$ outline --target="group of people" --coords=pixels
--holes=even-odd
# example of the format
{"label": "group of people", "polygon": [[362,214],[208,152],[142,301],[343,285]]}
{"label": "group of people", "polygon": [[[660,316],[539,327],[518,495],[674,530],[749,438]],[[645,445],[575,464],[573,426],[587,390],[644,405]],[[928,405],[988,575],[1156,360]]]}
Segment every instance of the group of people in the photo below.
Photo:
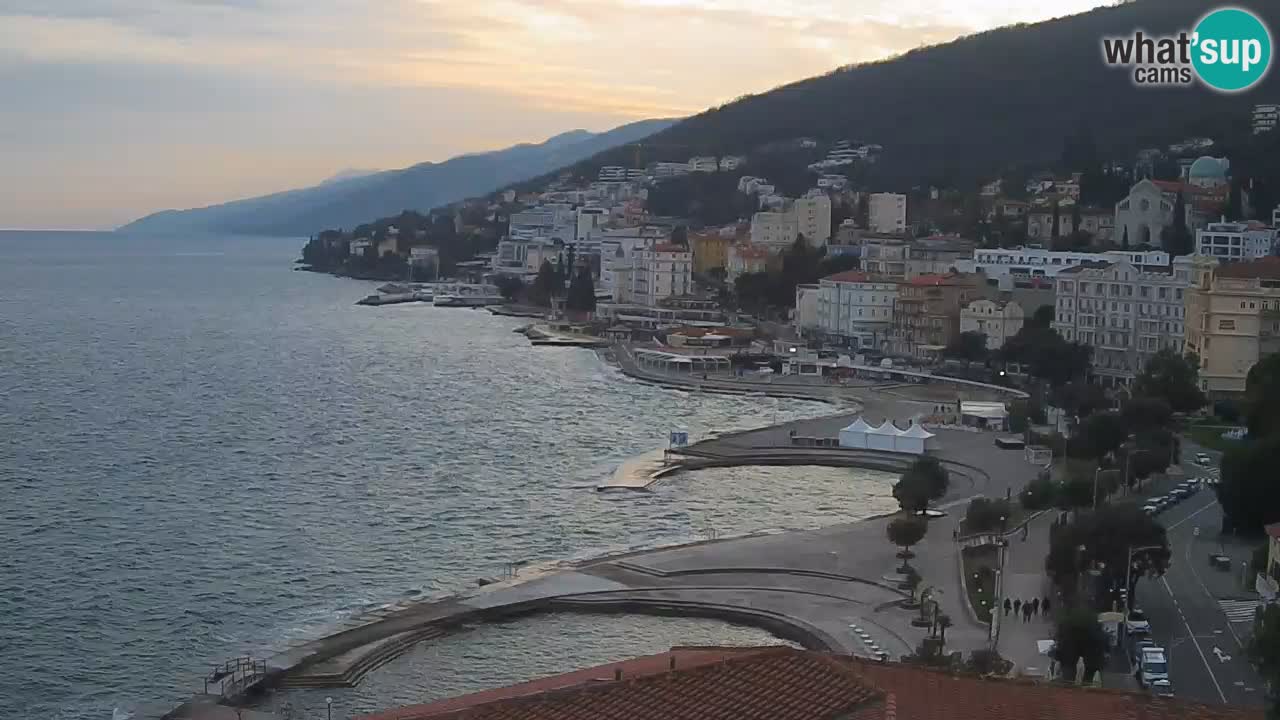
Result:
{"label": "group of people", "polygon": [[1015,617],[1020,614],[1024,622],[1028,622],[1033,617],[1042,611],[1048,616],[1050,609],[1050,599],[1046,596],[1043,601],[1039,598],[1035,598],[1030,601],[1024,601],[1020,599],[1011,600],[1006,597],[1003,603],[1004,613],[1007,617],[1012,611]]}

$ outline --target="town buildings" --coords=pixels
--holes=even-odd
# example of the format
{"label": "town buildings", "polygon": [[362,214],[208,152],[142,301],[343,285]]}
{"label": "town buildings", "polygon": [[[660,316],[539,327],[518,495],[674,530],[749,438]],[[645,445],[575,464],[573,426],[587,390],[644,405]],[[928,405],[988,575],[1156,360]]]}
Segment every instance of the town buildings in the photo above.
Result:
{"label": "town buildings", "polygon": [[957,262],[957,269],[966,272],[981,272],[1002,290],[1034,285],[1042,281],[1051,281],[1063,270],[1086,263],[1128,261],[1137,266],[1166,267],[1170,262],[1169,254],[1162,251],[1111,251],[1104,253],[1092,253],[1048,250],[1034,247],[1020,247],[1005,249],[976,249],[970,262]]}
{"label": "town buildings", "polygon": [[1176,258],[1167,271],[1143,270],[1124,259],[1101,267],[1080,265],[1060,271],[1057,276],[1054,329],[1065,339],[1093,346],[1093,374],[1109,385],[1127,385],[1140,373],[1152,355],[1165,347],[1182,354],[1185,335],[1185,293],[1191,282],[1191,257]]}
{"label": "town buildings", "polygon": [[869,230],[878,233],[904,233],[906,229],[906,196],[902,194],[888,193],[872,193],[867,200],[870,203],[868,217]]}
{"label": "town buildings", "polygon": [[687,248],[669,243],[663,243],[638,250],[630,274],[630,301],[645,305],[654,305],[662,299],[687,295],[693,293],[692,272],[692,255]]}
{"label": "town buildings", "polygon": [[796,288],[794,311],[792,320],[795,328],[801,335],[819,328],[817,309],[820,295],[820,284],[799,284]]}
{"label": "town buildings", "polygon": [[712,156],[697,156],[692,158],[688,162],[688,167],[690,172],[702,172],[707,173],[716,172],[719,168],[719,164],[716,157]]}
{"label": "town buildings", "polygon": [[1254,106],[1252,117],[1252,126],[1254,134],[1259,134],[1270,131],[1275,129],[1280,119],[1280,104],[1258,104]]}
{"label": "town buildings", "polygon": [[756,212],[752,219],[751,228],[751,242],[756,245],[770,247],[776,251],[792,246],[799,235],[803,235],[811,248],[825,246],[831,238],[831,200],[824,192],[816,191],[796,200],[787,200],[782,210]]}
{"label": "town buildings", "polygon": [[1016,302],[1009,300],[999,300],[979,299],[971,302],[962,308],[960,318],[960,333],[975,332],[985,335],[987,349],[993,351],[1002,348],[1006,340],[1016,335],[1022,328],[1025,320],[1023,308]]}
{"label": "town buildings", "polygon": [[900,284],[895,281],[876,277],[867,272],[849,271],[822,278],[819,282],[816,310],[816,328],[829,342],[854,348],[884,349],[893,323],[893,315]]}
{"label": "town buildings", "polygon": [[[1055,239],[1069,237],[1078,230],[1088,234],[1095,241],[1110,242],[1114,238],[1115,218],[1114,211],[1088,207],[1080,209],[1080,221],[1078,229],[1075,223],[1074,204],[1060,204],[1055,212],[1053,207],[1038,207],[1027,213],[1027,234],[1030,239],[1036,241],[1051,241]],[[1057,234],[1052,231],[1056,213],[1058,223]]]}
{"label": "town buildings", "polygon": [[1131,188],[1130,194],[1118,202],[1115,209],[1114,234],[1131,247],[1143,245],[1162,247],[1161,237],[1165,228],[1172,226],[1175,204],[1174,199],[1167,197],[1165,191],[1150,180],[1142,180]]}
{"label": "town buildings", "polygon": [[725,228],[728,232],[713,230],[688,233],[688,244],[693,256],[693,271],[700,274],[704,274],[716,268],[727,269],[728,265],[728,252],[735,239],[734,227]]}
{"label": "town buildings", "polygon": [[863,233],[861,237],[861,268],[870,274],[897,279],[905,279],[907,275],[907,265],[908,249],[906,237],[901,234]]}
{"label": "town buildings", "polygon": [[1187,319],[1186,346],[1200,357],[1202,389],[1212,395],[1238,395],[1245,392],[1248,372],[1262,356],[1280,351],[1280,257],[1267,257],[1262,259],[1218,265],[1209,258],[1197,258],[1193,266],[1194,276],[1186,302]]}
{"label": "town buildings", "polygon": [[1223,222],[1210,223],[1203,229],[1196,232],[1195,254],[1212,257],[1224,262],[1256,259],[1273,255],[1275,250],[1277,230],[1255,222]]}
{"label": "town buildings", "polygon": [[735,243],[729,247],[727,254],[726,279],[731,283],[741,274],[765,272],[768,268],[770,253],[769,248],[754,245],[747,243]]}
{"label": "town buildings", "polygon": [[959,334],[961,308],[982,297],[987,287],[980,276],[956,273],[944,275],[920,275],[901,284],[892,316],[893,320],[890,336],[890,349],[894,354],[927,360],[940,358],[942,350]]}
{"label": "town buildings", "polygon": [[957,269],[957,264],[972,259],[975,248],[974,243],[954,235],[935,235],[911,241],[907,247],[905,271],[907,280],[920,275],[945,274]]}

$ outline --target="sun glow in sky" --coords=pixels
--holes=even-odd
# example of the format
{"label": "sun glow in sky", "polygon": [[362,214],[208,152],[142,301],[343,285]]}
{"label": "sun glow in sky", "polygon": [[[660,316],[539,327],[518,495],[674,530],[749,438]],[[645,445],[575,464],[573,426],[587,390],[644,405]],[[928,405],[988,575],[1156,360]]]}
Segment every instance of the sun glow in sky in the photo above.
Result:
{"label": "sun glow in sky", "polygon": [[603,130],[639,118],[688,115],[744,94],[996,26],[1080,12],[1106,3],[1096,0],[650,0],[0,0],[0,207],[0,227],[111,228],[157,209],[198,206],[312,184],[346,168],[391,168],[544,138],[572,128]]}

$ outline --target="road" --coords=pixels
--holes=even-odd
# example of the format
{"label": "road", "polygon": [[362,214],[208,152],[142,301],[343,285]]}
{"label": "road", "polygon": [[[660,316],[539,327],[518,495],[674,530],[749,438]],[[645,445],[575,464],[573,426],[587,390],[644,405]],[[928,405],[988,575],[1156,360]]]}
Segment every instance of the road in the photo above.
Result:
{"label": "road", "polygon": [[[1244,589],[1240,564],[1248,562],[1252,544],[1227,537],[1219,538],[1222,514],[1211,488],[1206,488],[1162,513],[1158,518],[1166,528],[1172,555],[1170,566],[1164,577],[1158,579],[1142,578],[1135,589],[1135,603],[1147,613],[1152,629],[1152,640],[1168,651],[1170,681],[1177,696],[1209,703],[1228,703],[1238,705],[1258,705],[1265,702],[1265,686],[1246,659],[1245,647],[1251,627],[1248,605],[1238,602],[1257,595]],[[1217,570],[1209,565],[1208,554],[1221,552],[1233,558],[1232,571]],[[1184,466],[1185,478],[1205,476],[1205,469],[1186,462]],[[1184,440],[1183,458],[1191,458],[1203,450]],[[1154,486],[1152,494],[1160,494],[1182,479],[1176,478]],[[1220,601],[1225,601],[1235,617],[1244,622],[1230,622]],[[1217,467],[1219,454],[1210,452]],[[1117,661],[1127,666],[1127,658]]]}

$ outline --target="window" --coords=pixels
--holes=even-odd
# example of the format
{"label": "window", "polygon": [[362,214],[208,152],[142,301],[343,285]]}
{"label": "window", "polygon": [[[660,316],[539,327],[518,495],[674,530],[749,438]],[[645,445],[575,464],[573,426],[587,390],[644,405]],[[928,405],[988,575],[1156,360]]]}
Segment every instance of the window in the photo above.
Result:
{"label": "window", "polygon": [[1219,330],[1235,330],[1235,324],[1233,319],[1223,319],[1219,321]]}

